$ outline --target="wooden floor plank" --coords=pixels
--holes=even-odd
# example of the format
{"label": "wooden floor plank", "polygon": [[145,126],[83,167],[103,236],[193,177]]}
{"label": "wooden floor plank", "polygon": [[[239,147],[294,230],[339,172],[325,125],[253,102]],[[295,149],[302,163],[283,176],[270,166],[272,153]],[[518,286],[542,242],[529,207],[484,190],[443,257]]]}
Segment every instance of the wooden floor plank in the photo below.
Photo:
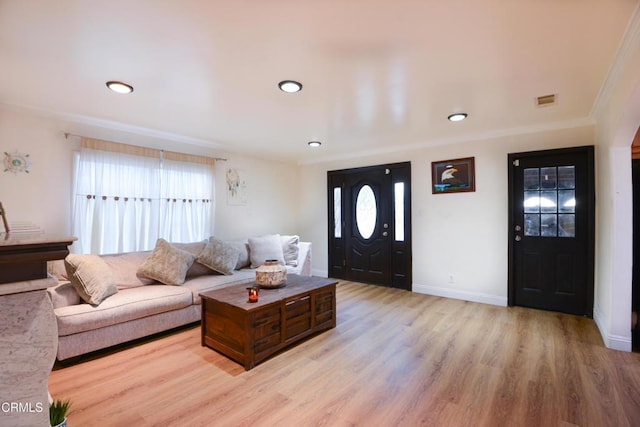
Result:
{"label": "wooden floor plank", "polygon": [[67,366],[56,366],[49,379],[50,392],[57,398],[72,399],[69,425],[204,426],[356,426],[634,426],[640,419],[640,354],[606,350],[592,319],[515,307],[505,308],[436,297],[343,281],[337,288],[337,327],[303,342],[249,370],[200,344],[200,326],[194,326],[92,355]]}

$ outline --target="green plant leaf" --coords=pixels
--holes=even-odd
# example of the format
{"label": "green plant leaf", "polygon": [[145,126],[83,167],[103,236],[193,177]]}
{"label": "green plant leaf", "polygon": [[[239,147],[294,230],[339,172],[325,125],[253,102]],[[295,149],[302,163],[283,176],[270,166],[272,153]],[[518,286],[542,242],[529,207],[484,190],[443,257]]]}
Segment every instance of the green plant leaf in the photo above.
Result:
{"label": "green plant leaf", "polygon": [[61,423],[65,420],[67,413],[71,405],[70,400],[56,400],[50,405],[49,410],[50,426],[55,426]]}

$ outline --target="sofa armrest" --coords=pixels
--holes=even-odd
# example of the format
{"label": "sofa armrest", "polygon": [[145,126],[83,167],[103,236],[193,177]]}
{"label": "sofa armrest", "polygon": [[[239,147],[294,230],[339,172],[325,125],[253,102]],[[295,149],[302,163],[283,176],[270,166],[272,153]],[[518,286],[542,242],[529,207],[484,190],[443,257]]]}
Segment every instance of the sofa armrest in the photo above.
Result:
{"label": "sofa armrest", "polygon": [[311,276],[312,244],[311,242],[299,242],[298,262],[296,267],[287,266],[287,272],[291,274],[297,274],[307,276]]}
{"label": "sofa armrest", "polygon": [[47,288],[47,292],[48,292],[52,302],[54,309],[62,307],[80,304],[80,297],[79,295],[73,286],[69,281],[60,281],[58,285],[51,287]]}

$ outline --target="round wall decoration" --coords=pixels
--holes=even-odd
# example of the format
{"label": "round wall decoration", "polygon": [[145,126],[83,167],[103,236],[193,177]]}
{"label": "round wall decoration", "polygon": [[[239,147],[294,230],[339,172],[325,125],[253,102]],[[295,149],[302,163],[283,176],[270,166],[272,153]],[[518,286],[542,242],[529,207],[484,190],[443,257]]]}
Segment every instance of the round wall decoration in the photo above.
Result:
{"label": "round wall decoration", "polygon": [[29,169],[30,163],[29,158],[29,154],[23,154],[18,152],[14,152],[11,154],[4,152],[5,156],[4,161],[4,172],[13,172],[15,175],[19,172],[29,173]]}

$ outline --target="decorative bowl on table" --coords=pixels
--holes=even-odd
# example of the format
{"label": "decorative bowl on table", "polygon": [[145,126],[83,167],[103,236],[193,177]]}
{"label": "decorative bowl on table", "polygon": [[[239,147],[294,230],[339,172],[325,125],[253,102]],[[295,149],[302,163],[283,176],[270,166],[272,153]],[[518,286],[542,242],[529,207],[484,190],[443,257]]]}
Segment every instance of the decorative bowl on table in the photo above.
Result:
{"label": "decorative bowl on table", "polygon": [[286,286],[286,280],[287,270],[285,266],[281,264],[279,264],[277,260],[266,260],[263,264],[256,269],[256,284],[262,288],[278,288]]}

